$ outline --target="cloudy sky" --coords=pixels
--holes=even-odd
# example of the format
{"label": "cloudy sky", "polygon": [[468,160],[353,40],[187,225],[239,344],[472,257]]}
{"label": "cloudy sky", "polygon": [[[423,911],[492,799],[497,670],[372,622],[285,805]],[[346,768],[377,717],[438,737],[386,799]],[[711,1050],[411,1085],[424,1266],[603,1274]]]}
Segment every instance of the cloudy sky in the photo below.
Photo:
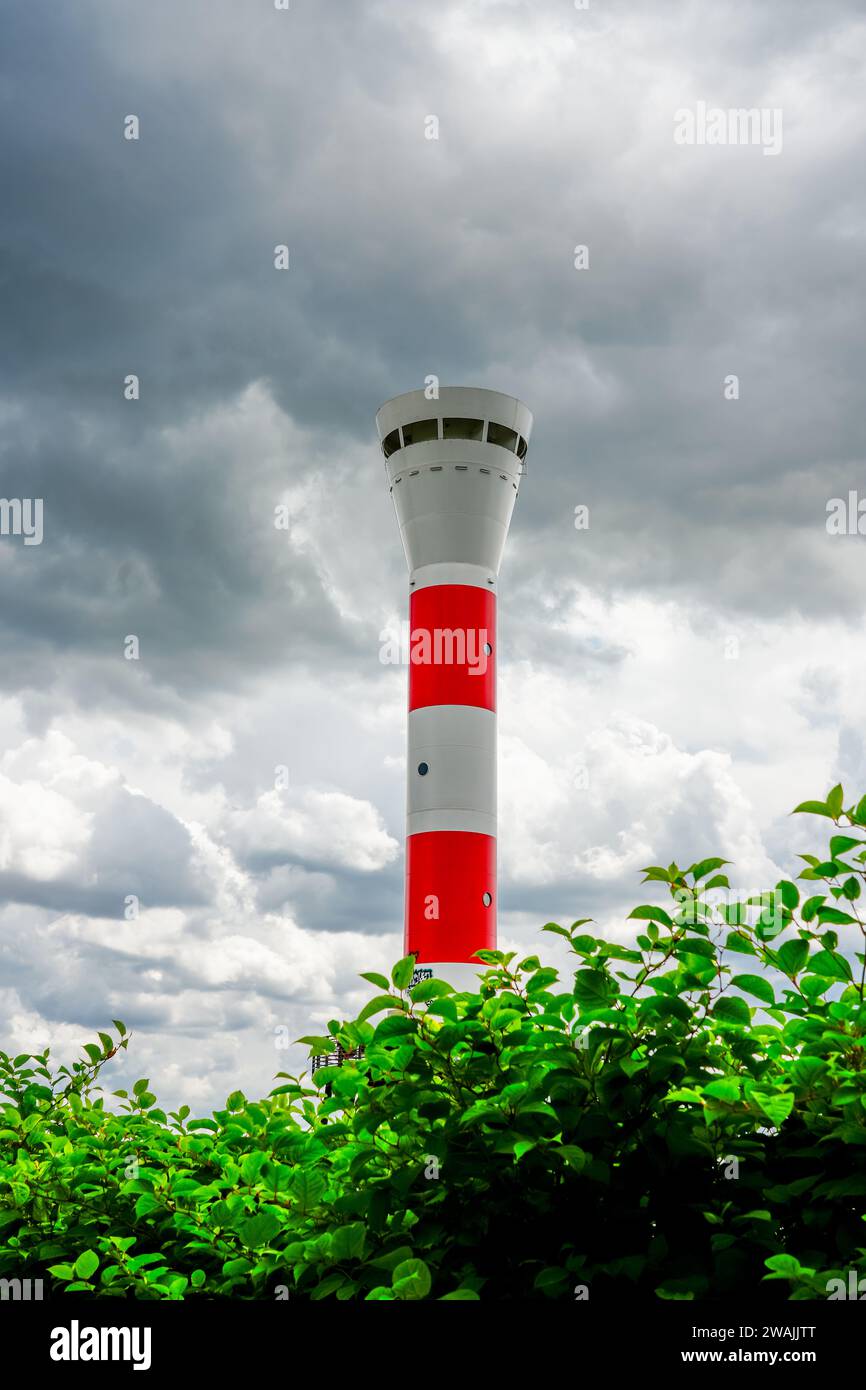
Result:
{"label": "cloudy sky", "polygon": [[[49,1043],[66,1058],[115,1016],[136,1034],[114,1082],[148,1074],[161,1100],[204,1109],[238,1086],[260,1095],[304,1053],[275,1046],[357,1006],[368,990],[357,976],[400,955],[406,670],[380,662],[381,634],[404,615],[406,571],[372,420],[382,400],[437,377],[519,395],[536,424],[500,581],[500,937],[506,947],[558,947],[538,926],[588,915],[625,940],[643,865],[718,853],[735,861],[731,881],[751,891],[772,885],[810,843],[810,827],[789,810],[837,781],[866,793],[863,536],[828,533],[827,502],[865,491],[863,389],[866,16],[858,0],[655,0],[436,0],[290,0],[152,0],[136,7],[107,0],[7,0],[0,46],[0,498],[44,499],[43,543],[0,535],[0,1046],[17,1051]],[[677,111],[778,111],[778,142],[678,143]],[[274,269],[275,246],[289,246],[289,270]]]}

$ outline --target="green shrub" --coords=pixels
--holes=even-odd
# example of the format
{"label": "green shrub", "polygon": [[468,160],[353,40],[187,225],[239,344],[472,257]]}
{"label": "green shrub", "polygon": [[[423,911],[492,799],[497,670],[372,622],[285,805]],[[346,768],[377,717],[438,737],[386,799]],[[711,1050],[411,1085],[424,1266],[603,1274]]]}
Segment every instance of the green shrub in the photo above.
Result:
{"label": "green shrub", "polygon": [[641,931],[633,948],[597,937],[585,921],[543,928],[565,938],[576,962],[572,981],[535,958],[488,951],[478,993],[458,995],[438,979],[411,986],[413,959],[399,961],[391,976],[365,975],[378,992],[352,1022],[332,1021],[327,1037],[305,1039],[313,1053],[364,1047],[362,1059],[316,1072],[315,1082],[280,1074],[283,1084],[259,1102],[235,1093],[211,1118],[191,1119],[188,1107],[166,1116],[143,1079],[107,1110],[98,1084],[111,1057],[130,1042],[120,1021],[74,1067],[53,1070],[48,1054],[0,1059],[0,1277],[48,1278],[53,1291],[84,1290],[98,1296],[377,1299],[655,1298],[826,1298],[829,1280],[866,1274],[866,1093],[863,925],[857,908],[866,865],[866,798],[846,811],[841,787],[800,808],[831,820],[836,828],[825,856],[803,856],[805,892],[789,881],[744,903],[731,902],[722,859],[647,869],[645,879],[669,895],[666,907],[646,904],[630,913]]}

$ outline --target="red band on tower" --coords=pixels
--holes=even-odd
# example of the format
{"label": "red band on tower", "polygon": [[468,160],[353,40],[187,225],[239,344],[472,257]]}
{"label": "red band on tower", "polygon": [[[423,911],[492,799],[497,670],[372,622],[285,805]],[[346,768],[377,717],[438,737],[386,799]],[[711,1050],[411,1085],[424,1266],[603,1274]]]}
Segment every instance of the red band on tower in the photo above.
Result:
{"label": "red band on tower", "polygon": [[406,954],[414,952],[419,965],[439,961],[470,962],[478,949],[495,949],[496,945],[496,841],[492,836],[454,831],[439,831],[408,836],[406,847]]}
{"label": "red band on tower", "polygon": [[496,602],[494,593],[476,586],[444,584],[413,590],[410,597],[409,710],[435,705],[450,704],[495,709]]}

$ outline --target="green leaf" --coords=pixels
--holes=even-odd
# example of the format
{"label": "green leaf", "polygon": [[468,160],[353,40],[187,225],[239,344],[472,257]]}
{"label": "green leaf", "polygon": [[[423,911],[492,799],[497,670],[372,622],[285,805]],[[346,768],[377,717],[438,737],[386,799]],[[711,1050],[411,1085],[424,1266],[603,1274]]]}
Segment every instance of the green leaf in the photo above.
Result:
{"label": "green leaf", "polygon": [[313,1301],[320,1301],[341,1289],[346,1283],[346,1277],[341,1271],[335,1271],[326,1276],[324,1280],[316,1286],[310,1296]]}
{"label": "green leaf", "polygon": [[240,1171],[244,1182],[250,1185],[254,1185],[267,1159],[266,1152],[259,1150],[246,1154],[240,1166]]}
{"label": "green leaf", "polygon": [[842,784],[837,784],[830,792],[827,797],[826,802],[827,807],[832,817],[838,818],[842,810],[844,794]]}
{"label": "green leaf", "polygon": [[804,967],[809,956],[809,942],[801,939],[793,939],[784,943],[776,954],[780,967],[786,974],[793,976],[799,973]]}
{"label": "green leaf", "polygon": [[160,1204],[151,1192],[146,1192],[141,1194],[138,1198],[135,1205],[135,1216],[138,1218],[151,1212],[158,1208]]}
{"label": "green leaf", "polygon": [[686,872],[692,875],[697,880],[731,862],[721,858],[708,858],[694,864]]}
{"label": "green leaf", "polygon": [[414,955],[408,955],[396,963],[391,972],[392,984],[399,990],[405,990],[410,984],[416,965]]}
{"label": "green leaf", "polygon": [[569,929],[565,928],[558,924],[550,922],[544,925],[540,930],[553,934],[557,934],[569,940],[571,937],[571,933]]}
{"label": "green leaf", "polygon": [[369,1261],[370,1265],[375,1268],[393,1272],[398,1265],[411,1257],[411,1247],[403,1245],[381,1256]]}
{"label": "green leaf", "polygon": [[789,1116],[794,1108],[794,1097],[792,1093],[778,1093],[762,1091],[753,1089],[750,1094],[749,1099],[760,1107],[776,1127],[780,1127]]}
{"label": "green leaf", "polygon": [[453,986],[444,981],[436,979],[427,979],[421,981],[410,990],[413,1002],[427,1002],[434,999],[445,997],[454,992]]}
{"label": "green leaf", "polygon": [[806,1056],[798,1059],[791,1067],[791,1076],[797,1086],[806,1089],[810,1089],[819,1083],[828,1071],[828,1064],[820,1058]]}
{"label": "green leaf", "polygon": [[376,972],[361,973],[360,977],[380,989],[386,991],[390,990],[390,982],[385,976]]}
{"label": "green leaf", "polygon": [[576,972],[574,979],[574,996],[583,1004],[590,1005],[605,1002],[615,996],[617,992],[616,982],[605,971],[593,969],[584,969]]}
{"label": "green leaf", "polygon": [[851,968],[847,960],[840,953],[823,950],[819,950],[810,957],[809,964],[810,973],[836,980],[849,981],[852,977]]}
{"label": "green leaf", "polygon": [[780,893],[783,906],[793,912],[798,907],[800,899],[800,894],[796,885],[792,882],[788,880],[780,880],[776,886]]}
{"label": "green leaf", "polygon": [[594,937],[587,935],[579,935],[572,938],[572,948],[574,952],[585,957],[595,954],[599,948],[599,941]]}
{"label": "green leaf", "polygon": [[732,932],[727,935],[724,946],[725,950],[754,956],[757,955],[756,949],[749,938],[741,934]]}
{"label": "green leaf", "polygon": [[589,1160],[587,1153],[579,1147],[574,1145],[564,1144],[556,1147],[552,1152],[556,1157],[564,1159],[568,1166],[578,1172],[582,1172]]}
{"label": "green leaf", "polygon": [[260,1212],[240,1224],[238,1231],[243,1244],[250,1249],[255,1249],[269,1244],[282,1228],[280,1222],[271,1212]]}
{"label": "green leaf", "polygon": [[428,1005],[427,1013],[433,1015],[439,1015],[445,1018],[452,1023],[457,1023],[458,1019],[458,1014],[456,1006],[452,1000],[444,996],[433,999]]}
{"label": "green leaf", "polygon": [[776,1001],[774,991],[766,980],[759,976],[750,974],[744,974],[732,977],[731,984],[742,990],[755,996],[763,1002],[774,1005]]}
{"label": "green leaf", "polygon": [[292,1191],[299,1204],[304,1211],[308,1211],[319,1203],[325,1187],[325,1180],[321,1173],[313,1169],[301,1169],[295,1173],[292,1185]]}
{"label": "green leaf", "polygon": [[830,986],[831,981],[828,977],[810,974],[808,974],[801,979],[800,986],[804,994],[810,999],[816,998],[826,991]]}
{"label": "green leaf", "polygon": [[75,1276],[79,1279],[89,1281],[99,1266],[99,1257],[97,1253],[91,1250],[86,1250],[80,1254],[75,1262],[74,1269]]}
{"label": "green leaf", "polygon": [[778,1254],[765,1259],[764,1263],[773,1273],[764,1276],[765,1279],[779,1278],[786,1279],[799,1278],[804,1271],[798,1260],[793,1256],[786,1254]]}
{"label": "green leaf", "polygon": [[355,1222],[337,1228],[332,1235],[330,1252],[333,1258],[342,1261],[349,1259],[359,1259],[363,1257],[365,1241],[365,1228],[362,1222]]}
{"label": "green leaf", "polygon": [[669,1103],[702,1103],[703,1098],[700,1092],[692,1088],[678,1088],[668,1093],[664,1100]]}
{"label": "green leaf", "polygon": [[412,1019],[400,1014],[388,1014],[375,1026],[374,1041],[378,1042],[417,1032],[417,1023]]}
{"label": "green leaf", "polygon": [[703,1094],[726,1103],[737,1103],[740,1099],[740,1084],[732,1078],[720,1078],[703,1087]]}
{"label": "green leaf", "polygon": [[716,955],[716,947],[712,942],[692,936],[676,948],[675,953],[679,959],[686,955],[703,957],[707,961],[715,961]]}
{"label": "green leaf", "polygon": [[367,1003],[358,1015],[357,1022],[361,1023],[378,1013],[388,1009],[404,1009],[404,1002],[399,997],[389,994],[376,996]]}
{"label": "green leaf", "polygon": [[716,1002],[713,1008],[713,1015],[718,1019],[725,1022],[748,1026],[751,1020],[751,1012],[744,1000],[738,997],[730,996],[722,996]]}
{"label": "green leaf", "polygon": [[833,818],[833,814],[826,803],[817,801],[806,801],[799,804],[791,814],[802,813],[811,813]]}
{"label": "green leaf", "polygon": [[661,866],[646,866],[642,871],[646,877],[645,881],[649,880],[654,881],[663,881],[668,882],[670,879],[670,871]]}
{"label": "green leaf", "polygon": [[830,838],[830,847],[831,857],[835,860],[840,855],[845,853],[849,850],[866,844],[863,840],[844,835],[837,835]]}
{"label": "green leaf", "polygon": [[163,1259],[162,1255],[158,1253],[145,1253],[128,1259],[128,1267],[133,1273],[137,1273],[147,1266],[161,1263]]}
{"label": "green leaf", "polygon": [[650,920],[660,922],[668,928],[672,928],[673,924],[671,919],[667,912],[661,907],[653,905],[643,905],[637,907],[629,913],[629,919]]}
{"label": "green leaf", "polygon": [[394,1269],[392,1277],[392,1287],[396,1295],[403,1300],[419,1300],[427,1297],[432,1287],[432,1278],[427,1266],[421,1259],[409,1259],[400,1264]]}
{"label": "green leaf", "polygon": [[819,908],[825,902],[825,895],[817,895],[807,899],[803,906],[801,914],[804,922],[809,922],[813,920]]}
{"label": "green leaf", "polygon": [[553,1294],[561,1293],[564,1289],[568,1279],[568,1271],[562,1267],[556,1266],[549,1266],[540,1270],[534,1280],[534,1287],[543,1293],[549,1292]]}

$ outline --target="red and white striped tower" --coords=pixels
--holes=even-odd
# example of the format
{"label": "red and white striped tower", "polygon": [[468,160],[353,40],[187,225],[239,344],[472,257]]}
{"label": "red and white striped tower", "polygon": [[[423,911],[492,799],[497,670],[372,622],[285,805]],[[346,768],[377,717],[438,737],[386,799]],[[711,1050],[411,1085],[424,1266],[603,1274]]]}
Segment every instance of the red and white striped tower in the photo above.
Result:
{"label": "red and white striped tower", "polygon": [[482,963],[473,959],[477,950],[496,948],[496,585],[505,541],[522,474],[533,417],[519,400],[487,389],[440,388],[436,400],[420,389],[391,399],[377,413],[377,424],[409,570],[410,597],[405,930],[405,953],[416,955],[416,980],[434,974],[458,988],[474,988]]}

